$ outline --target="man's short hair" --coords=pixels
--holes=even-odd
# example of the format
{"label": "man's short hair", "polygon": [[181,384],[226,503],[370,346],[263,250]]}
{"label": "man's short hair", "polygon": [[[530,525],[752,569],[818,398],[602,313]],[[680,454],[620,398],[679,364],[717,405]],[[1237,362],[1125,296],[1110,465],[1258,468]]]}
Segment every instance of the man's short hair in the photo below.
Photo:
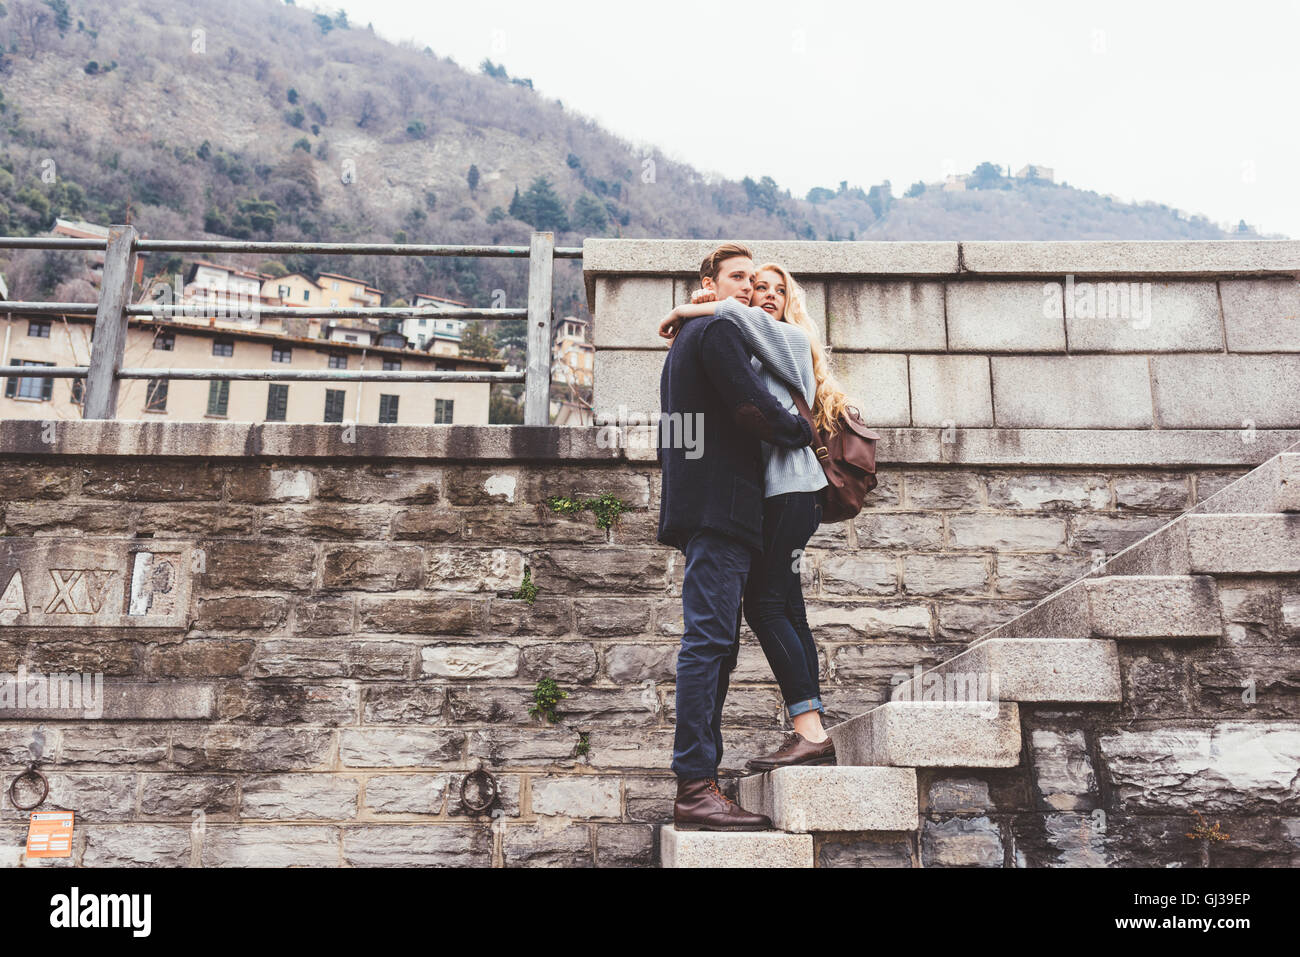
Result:
{"label": "man's short hair", "polygon": [[739,256],[753,259],[753,253],[741,243],[727,242],[718,247],[703,259],[700,269],[700,279],[716,279],[722,262],[727,259]]}

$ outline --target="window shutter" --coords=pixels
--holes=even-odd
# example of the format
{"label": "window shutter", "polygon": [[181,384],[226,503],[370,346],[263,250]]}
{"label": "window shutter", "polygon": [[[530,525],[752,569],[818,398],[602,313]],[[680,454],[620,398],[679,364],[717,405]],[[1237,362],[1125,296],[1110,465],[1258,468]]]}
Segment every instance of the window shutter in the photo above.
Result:
{"label": "window shutter", "polygon": [[229,388],[229,380],[211,380],[210,384],[207,415],[222,416],[227,415]]}

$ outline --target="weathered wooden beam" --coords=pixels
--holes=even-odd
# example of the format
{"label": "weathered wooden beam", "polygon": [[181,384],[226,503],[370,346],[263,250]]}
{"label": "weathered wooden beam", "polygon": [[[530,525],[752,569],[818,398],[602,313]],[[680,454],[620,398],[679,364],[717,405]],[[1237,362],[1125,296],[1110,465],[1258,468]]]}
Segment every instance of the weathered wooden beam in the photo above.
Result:
{"label": "weathered wooden beam", "polygon": [[106,251],[89,368],[86,383],[83,419],[113,419],[116,415],[119,382],[117,374],[122,364],[128,329],[126,307],[130,302],[135,272],[137,231],[130,225],[115,225],[110,227]]}

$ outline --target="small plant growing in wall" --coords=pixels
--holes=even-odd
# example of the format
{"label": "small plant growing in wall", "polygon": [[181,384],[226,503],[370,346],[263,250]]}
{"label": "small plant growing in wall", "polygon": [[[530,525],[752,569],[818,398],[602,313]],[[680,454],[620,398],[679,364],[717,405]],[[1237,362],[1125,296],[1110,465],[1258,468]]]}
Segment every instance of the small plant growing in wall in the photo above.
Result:
{"label": "small plant growing in wall", "polygon": [[1199,822],[1186,836],[1201,842],[1202,860],[1203,866],[1209,867],[1209,849],[1215,842],[1228,840],[1230,835],[1221,831],[1219,821],[1215,821],[1212,826],[1207,823],[1199,811],[1193,811]]}
{"label": "small plant growing in wall", "polygon": [[577,756],[584,757],[588,755],[590,751],[590,732],[585,732],[579,731],[579,742],[576,749]]}
{"label": "small plant growing in wall", "polygon": [[561,700],[568,697],[568,693],[560,689],[553,678],[545,678],[538,681],[533,692],[533,703],[529,708],[530,716],[535,717],[539,715],[544,716],[549,723],[556,723],[560,720],[555,709]]}
{"label": "small plant growing in wall", "polygon": [[596,526],[601,529],[609,529],[613,523],[623,511],[627,510],[627,506],[617,496],[607,492],[601,494],[598,498],[586,500],[585,505],[596,513]]}
{"label": "small plant growing in wall", "polygon": [[529,567],[525,564],[522,583],[519,588],[513,596],[515,599],[522,599],[530,604],[534,603],[536,597],[540,589],[531,578],[531,572]]}
{"label": "small plant growing in wall", "polygon": [[592,510],[596,516],[596,528],[609,529],[621,513],[628,510],[628,505],[611,492],[605,492],[594,498],[579,499],[557,496],[551,496],[546,499],[546,503],[553,511],[565,515],[575,515],[584,510]]}
{"label": "small plant growing in wall", "polygon": [[575,515],[583,510],[584,506],[581,500],[573,499],[565,497],[552,495],[546,499],[546,504],[554,511],[560,514],[570,516]]}

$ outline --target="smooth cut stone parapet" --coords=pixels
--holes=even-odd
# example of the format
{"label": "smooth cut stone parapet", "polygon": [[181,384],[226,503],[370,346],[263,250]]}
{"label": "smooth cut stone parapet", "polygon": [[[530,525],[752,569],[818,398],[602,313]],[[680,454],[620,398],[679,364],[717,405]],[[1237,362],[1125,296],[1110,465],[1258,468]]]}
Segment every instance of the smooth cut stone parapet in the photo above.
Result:
{"label": "smooth cut stone parapet", "polygon": [[1211,241],[1093,241],[1069,242],[972,241],[960,243],[963,271],[985,275],[1065,275],[1190,276],[1241,273],[1264,275],[1272,273],[1294,274],[1300,271],[1300,240]]}

